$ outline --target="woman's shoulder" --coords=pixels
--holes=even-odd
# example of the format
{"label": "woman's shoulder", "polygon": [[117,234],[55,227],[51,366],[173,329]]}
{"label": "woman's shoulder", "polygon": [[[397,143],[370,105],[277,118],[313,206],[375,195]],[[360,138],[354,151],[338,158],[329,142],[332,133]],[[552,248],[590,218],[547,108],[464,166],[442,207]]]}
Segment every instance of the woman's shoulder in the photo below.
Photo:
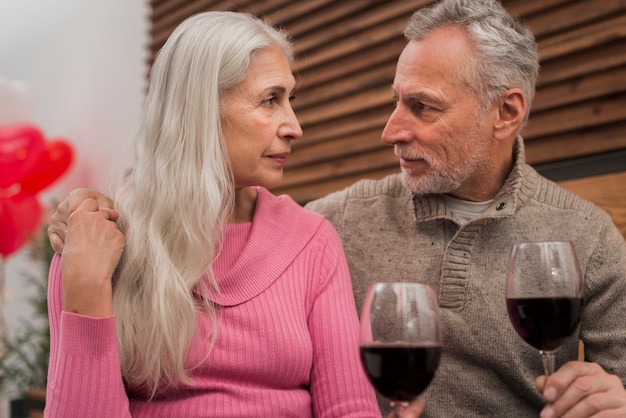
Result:
{"label": "woman's shoulder", "polygon": [[277,215],[286,222],[306,223],[310,223],[319,225],[324,219],[322,215],[305,208],[293,200],[291,196],[285,194],[279,195],[275,195],[267,189],[259,188],[258,193],[257,208],[256,212],[262,215],[266,215],[270,214]]}

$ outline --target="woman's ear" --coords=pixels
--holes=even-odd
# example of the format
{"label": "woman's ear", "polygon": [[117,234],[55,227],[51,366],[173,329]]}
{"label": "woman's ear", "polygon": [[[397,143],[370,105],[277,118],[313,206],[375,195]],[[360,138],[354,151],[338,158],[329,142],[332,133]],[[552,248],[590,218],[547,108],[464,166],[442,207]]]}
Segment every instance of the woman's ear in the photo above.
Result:
{"label": "woman's ear", "polygon": [[527,104],[525,96],[522,90],[518,88],[510,88],[500,98],[497,118],[494,125],[494,136],[500,140],[506,140],[514,137],[522,124],[526,115]]}

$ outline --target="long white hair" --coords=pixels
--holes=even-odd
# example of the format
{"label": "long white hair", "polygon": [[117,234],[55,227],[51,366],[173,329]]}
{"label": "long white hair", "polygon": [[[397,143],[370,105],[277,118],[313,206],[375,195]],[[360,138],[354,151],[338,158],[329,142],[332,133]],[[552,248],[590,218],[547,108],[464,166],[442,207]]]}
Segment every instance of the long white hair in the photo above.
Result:
{"label": "long white hair", "polygon": [[115,276],[113,301],[116,319],[122,374],[129,387],[144,388],[153,397],[161,385],[175,385],[180,382],[191,383],[183,362],[197,327],[197,312],[207,313],[213,322],[212,342],[215,342],[218,308],[209,301],[194,296],[194,289],[202,288],[219,292],[211,267],[221,242],[224,227],[233,210],[234,184],[220,122],[220,102],[226,91],[243,80],[255,51],[278,44],[292,63],[293,57],[292,46],[285,33],[248,14],[229,12],[207,12],[192,16],[176,28],[160,51],[153,65],[144,109],[138,131],[134,139],[135,152],[134,165],[115,194],[115,205],[120,214],[119,226],[126,236],[126,247]]}

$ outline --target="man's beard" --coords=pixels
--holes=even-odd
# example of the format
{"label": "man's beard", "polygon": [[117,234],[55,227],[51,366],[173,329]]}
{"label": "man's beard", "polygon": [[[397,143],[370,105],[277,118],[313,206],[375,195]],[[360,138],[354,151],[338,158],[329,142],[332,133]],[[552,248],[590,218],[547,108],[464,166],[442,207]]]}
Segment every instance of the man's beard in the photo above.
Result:
{"label": "man's beard", "polygon": [[407,147],[398,144],[394,145],[396,155],[411,159],[422,159],[427,167],[426,173],[418,176],[412,175],[409,169],[402,168],[402,184],[413,193],[418,195],[437,194],[450,194],[459,189],[469,177],[479,170],[487,170],[492,163],[489,151],[489,142],[481,138],[478,127],[469,137],[463,139],[465,157],[461,159],[460,164],[453,166],[445,162],[419,152],[413,152]]}

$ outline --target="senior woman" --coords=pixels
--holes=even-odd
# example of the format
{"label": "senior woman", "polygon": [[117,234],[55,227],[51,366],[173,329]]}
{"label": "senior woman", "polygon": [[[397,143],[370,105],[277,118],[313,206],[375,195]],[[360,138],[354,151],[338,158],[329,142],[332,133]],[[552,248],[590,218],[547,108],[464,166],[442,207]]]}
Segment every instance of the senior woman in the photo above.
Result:
{"label": "senior woman", "polygon": [[[115,210],[101,208],[95,199],[85,199],[69,217],[62,256],[55,256],[50,268],[49,301],[51,352],[45,416],[50,417],[360,417],[380,417],[373,390],[364,376],[358,358],[358,323],[345,256],[335,230],[323,217],[302,208],[286,196],[275,197],[266,189],[279,184],[292,142],[303,135],[291,105],[296,83],[291,71],[292,48],[285,34],[251,15],[229,12],[208,12],[189,17],[170,36],[153,65],[144,111],[134,142],[134,164],[115,194]],[[415,402],[409,416],[419,413],[421,403]]]}

